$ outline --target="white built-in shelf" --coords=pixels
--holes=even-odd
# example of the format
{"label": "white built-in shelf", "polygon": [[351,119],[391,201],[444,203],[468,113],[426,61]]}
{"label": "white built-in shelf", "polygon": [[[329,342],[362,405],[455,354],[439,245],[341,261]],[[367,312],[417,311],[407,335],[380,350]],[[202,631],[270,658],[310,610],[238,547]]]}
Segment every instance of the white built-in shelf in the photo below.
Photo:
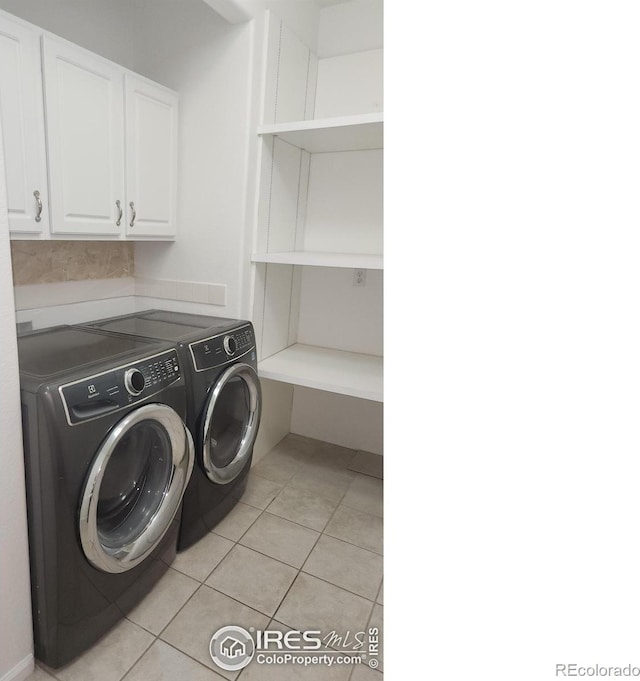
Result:
{"label": "white built-in shelf", "polygon": [[381,402],[383,401],[383,358],[378,356],[343,351],[301,344],[295,344],[258,363],[259,377],[340,394]]}
{"label": "white built-in shelf", "polygon": [[292,252],[280,252],[258,253],[252,255],[252,262],[326,267],[383,270],[383,255],[322,252],[290,251]]}
{"label": "white built-in shelf", "polygon": [[263,125],[258,128],[258,135],[275,135],[287,142],[312,153],[321,152],[350,151],[373,149],[381,149],[383,145],[383,114],[380,112],[321,119]]}

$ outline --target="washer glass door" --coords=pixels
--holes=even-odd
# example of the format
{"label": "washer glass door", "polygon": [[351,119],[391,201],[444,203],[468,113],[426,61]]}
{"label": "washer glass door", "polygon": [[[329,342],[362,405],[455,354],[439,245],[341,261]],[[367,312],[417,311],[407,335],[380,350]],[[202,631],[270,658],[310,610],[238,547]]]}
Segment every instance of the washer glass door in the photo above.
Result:
{"label": "washer glass door", "polygon": [[225,484],[231,482],[241,473],[251,456],[258,430],[261,411],[261,391],[258,377],[254,369],[247,364],[239,363],[227,368],[211,389],[205,406],[202,433],[202,460],[205,471],[210,480],[219,484]]}
{"label": "washer glass door", "polygon": [[136,566],[149,555],[160,542],[176,515],[193,466],[194,450],[190,434],[178,414],[167,405],[149,404],[131,412],[116,425],[107,437],[95,458],[87,479],[80,509],[80,536],[85,555],[95,567],[108,572],[123,572]]}

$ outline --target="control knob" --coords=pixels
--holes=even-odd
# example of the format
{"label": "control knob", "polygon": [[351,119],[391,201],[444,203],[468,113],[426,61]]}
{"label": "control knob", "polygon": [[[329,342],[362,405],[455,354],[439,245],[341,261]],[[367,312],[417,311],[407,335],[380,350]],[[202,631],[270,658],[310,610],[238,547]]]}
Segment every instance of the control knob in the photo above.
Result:
{"label": "control knob", "polygon": [[125,373],[124,379],[125,387],[130,394],[136,396],[141,394],[145,386],[145,378],[141,371],[137,369],[128,369]]}
{"label": "control knob", "polygon": [[237,342],[233,336],[226,336],[223,341],[223,346],[225,351],[229,356],[233,356],[237,349]]}

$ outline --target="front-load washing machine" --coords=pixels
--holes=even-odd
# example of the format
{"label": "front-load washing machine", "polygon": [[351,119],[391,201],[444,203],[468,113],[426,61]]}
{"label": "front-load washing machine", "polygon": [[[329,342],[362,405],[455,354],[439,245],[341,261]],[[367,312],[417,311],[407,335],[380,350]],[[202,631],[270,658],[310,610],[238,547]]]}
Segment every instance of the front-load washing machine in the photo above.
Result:
{"label": "front-load washing machine", "polygon": [[24,334],[18,341],[26,480],[35,653],[42,662],[58,668],[89,647],[141,600],[167,569],[176,554],[181,504],[194,463],[194,444],[184,421],[186,410],[185,373],[173,344],[111,335],[70,327],[60,327]]}
{"label": "front-load washing machine", "polygon": [[193,435],[196,446],[196,464],[184,501],[178,551],[187,548],[209,532],[232,508],[245,490],[261,413],[261,391],[258,377],[254,330],[251,322],[158,310],[146,311],[97,321],[90,324],[89,328],[137,337],[161,339],[174,343],[187,373],[187,423]]}

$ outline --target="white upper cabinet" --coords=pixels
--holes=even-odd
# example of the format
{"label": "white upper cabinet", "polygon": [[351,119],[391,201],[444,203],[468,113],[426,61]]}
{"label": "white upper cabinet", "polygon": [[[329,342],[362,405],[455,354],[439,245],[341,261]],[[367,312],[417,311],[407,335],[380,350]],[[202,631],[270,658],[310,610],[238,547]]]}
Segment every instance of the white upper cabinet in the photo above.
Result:
{"label": "white upper cabinet", "polygon": [[43,42],[45,90],[51,197],[51,233],[56,234],[82,234],[98,236],[119,235],[122,231],[125,195],[124,156],[124,125],[123,70],[114,64],[71,44],[45,36]]}
{"label": "white upper cabinet", "polygon": [[9,223],[11,233],[22,238],[38,238],[43,232],[47,232],[49,220],[43,111],[39,39],[39,33],[29,26],[0,15],[0,116],[6,171]]}
{"label": "white upper cabinet", "polygon": [[126,183],[127,209],[126,232],[130,237],[141,236],[173,236],[176,230],[177,169],[178,133],[177,124],[178,98],[175,93],[142,78],[127,73],[125,77],[126,131]]}
{"label": "white upper cabinet", "polygon": [[0,121],[2,125],[11,237],[15,239],[35,238],[68,239],[173,239],[176,233],[177,209],[178,99],[176,93],[89,51],[0,11]]}
{"label": "white upper cabinet", "polygon": [[89,51],[8,14],[0,11],[0,118],[5,164],[11,239],[174,239],[176,234],[177,212],[178,98],[176,93]]}

